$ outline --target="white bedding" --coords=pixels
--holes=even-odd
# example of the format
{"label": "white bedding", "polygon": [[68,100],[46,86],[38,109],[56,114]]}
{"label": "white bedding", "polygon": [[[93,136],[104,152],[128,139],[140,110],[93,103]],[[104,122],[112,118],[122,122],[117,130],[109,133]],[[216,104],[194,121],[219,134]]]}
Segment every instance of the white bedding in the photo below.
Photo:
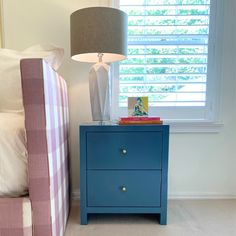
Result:
{"label": "white bedding", "polygon": [[25,130],[24,125],[24,117],[22,114],[12,113],[0,113],[0,196],[7,196],[14,197],[23,195],[27,193],[28,187],[27,159],[26,140]]}

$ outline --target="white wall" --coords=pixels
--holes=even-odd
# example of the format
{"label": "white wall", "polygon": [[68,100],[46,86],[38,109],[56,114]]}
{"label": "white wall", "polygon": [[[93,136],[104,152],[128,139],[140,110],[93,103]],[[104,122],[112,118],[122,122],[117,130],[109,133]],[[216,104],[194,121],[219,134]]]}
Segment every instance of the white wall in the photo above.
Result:
{"label": "white wall", "polygon": [[[236,28],[234,22],[234,15],[236,12],[236,5],[234,0],[224,1],[225,7],[225,15],[223,20],[225,21],[224,33],[224,44],[222,80],[221,99],[221,112],[224,125],[220,133],[212,134],[172,134],[170,138],[169,193],[172,196],[198,196],[202,197],[209,196],[236,196],[236,101],[235,54],[236,56],[235,42]],[[65,49],[65,57],[63,65],[60,70],[63,77],[67,80],[69,88],[70,120],[71,157],[72,175],[72,184],[73,192],[78,192],[79,186],[79,170],[78,127],[79,123],[84,122],[91,121],[87,76],[90,65],[81,63],[75,62],[70,59],[70,44],[69,21],[70,14],[77,9],[91,6],[108,5],[109,0],[71,0],[67,1],[63,0],[22,0],[18,1],[14,0],[4,0],[4,18],[5,40],[5,47],[20,50],[37,43],[52,43],[60,46]]]}

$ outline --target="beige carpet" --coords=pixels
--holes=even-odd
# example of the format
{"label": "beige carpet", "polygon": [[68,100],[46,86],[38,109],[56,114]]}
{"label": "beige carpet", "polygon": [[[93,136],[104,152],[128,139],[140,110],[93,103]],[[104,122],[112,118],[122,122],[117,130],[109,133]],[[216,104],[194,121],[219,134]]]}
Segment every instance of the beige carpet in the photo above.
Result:
{"label": "beige carpet", "polygon": [[236,200],[169,200],[168,215],[168,226],[160,226],[156,216],[150,215],[90,215],[88,225],[82,227],[79,223],[79,203],[73,203],[66,231],[66,236],[160,236],[236,236]]}

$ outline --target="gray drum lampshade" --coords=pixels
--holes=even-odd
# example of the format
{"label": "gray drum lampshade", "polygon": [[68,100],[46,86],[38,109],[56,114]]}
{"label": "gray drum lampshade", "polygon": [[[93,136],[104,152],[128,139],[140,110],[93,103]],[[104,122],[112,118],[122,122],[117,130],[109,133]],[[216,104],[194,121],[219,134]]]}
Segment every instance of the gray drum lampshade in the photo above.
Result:
{"label": "gray drum lampshade", "polygon": [[102,62],[113,62],[122,60],[126,58],[127,54],[127,23],[128,19],[127,14],[120,10],[112,8],[104,7],[91,7],[77,10],[71,16],[71,55],[72,59],[79,61],[86,62],[98,62],[98,53],[103,53]]}

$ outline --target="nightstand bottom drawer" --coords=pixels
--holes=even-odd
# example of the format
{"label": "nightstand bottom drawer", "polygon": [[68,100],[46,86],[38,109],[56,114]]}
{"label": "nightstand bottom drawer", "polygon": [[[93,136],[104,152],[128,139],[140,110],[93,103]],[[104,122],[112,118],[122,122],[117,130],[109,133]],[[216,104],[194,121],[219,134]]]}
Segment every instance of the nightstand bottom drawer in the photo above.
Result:
{"label": "nightstand bottom drawer", "polygon": [[108,206],[119,207],[152,207],[160,207],[161,179],[161,171],[157,170],[140,170],[136,171],[132,170],[123,171],[117,170],[87,170],[87,205],[91,207]]}

